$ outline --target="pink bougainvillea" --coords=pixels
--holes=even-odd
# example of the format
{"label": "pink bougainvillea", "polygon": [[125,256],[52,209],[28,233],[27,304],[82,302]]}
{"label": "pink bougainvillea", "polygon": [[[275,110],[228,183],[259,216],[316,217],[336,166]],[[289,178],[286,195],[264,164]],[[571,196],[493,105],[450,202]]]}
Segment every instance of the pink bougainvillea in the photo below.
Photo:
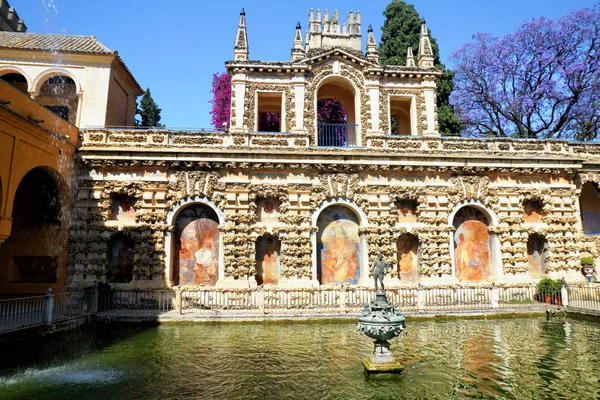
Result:
{"label": "pink bougainvillea", "polygon": [[212,106],[210,113],[212,115],[211,122],[214,128],[217,129],[229,128],[230,122],[231,89],[231,81],[228,73],[215,73],[213,75],[211,92],[213,95],[213,99],[211,100]]}

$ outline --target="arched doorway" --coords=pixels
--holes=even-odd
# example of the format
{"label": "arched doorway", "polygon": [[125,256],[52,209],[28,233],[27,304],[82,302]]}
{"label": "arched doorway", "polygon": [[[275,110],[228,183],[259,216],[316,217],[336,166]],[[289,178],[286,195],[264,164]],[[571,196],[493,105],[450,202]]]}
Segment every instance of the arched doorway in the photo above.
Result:
{"label": "arched doorway", "polygon": [[466,206],[457,211],[453,219],[453,225],[456,229],[454,233],[454,260],[456,277],[461,281],[466,281],[477,282],[487,280],[491,274],[491,255],[490,236],[488,232],[489,220],[487,216],[476,207]]}
{"label": "arched doorway", "polygon": [[56,75],[48,78],[44,81],[36,95],[35,100],[49,109],[62,118],[72,124],[76,124],[78,103],[77,90],[75,82],[72,78],[64,75]]}
{"label": "arched doorway", "polygon": [[318,233],[317,238],[317,277],[320,284],[336,283],[340,284],[344,283],[357,284],[360,277],[360,251],[359,220],[356,214],[348,207],[341,205],[332,205],[321,211],[317,220]]}
{"label": "arched doorway", "polygon": [[219,221],[216,212],[211,208],[202,204],[195,204],[187,207],[180,212],[175,221],[174,232],[173,282],[177,285],[215,285],[218,278],[219,252]]}
{"label": "arched doorway", "polygon": [[66,241],[66,230],[61,226],[62,210],[61,194],[54,176],[59,177],[55,172],[51,173],[42,167],[36,167],[29,171],[21,180],[15,194],[12,215],[12,224],[11,235],[0,248],[0,263],[8,267],[3,271],[2,281],[13,283],[57,283],[59,276],[65,273],[58,268],[66,269],[66,262],[64,250]]}
{"label": "arched doorway", "polygon": [[586,182],[582,187],[579,199],[583,232],[587,234],[600,234],[600,206],[599,195],[596,184],[591,182]]}
{"label": "arched doorway", "polygon": [[26,94],[28,93],[28,82],[25,76],[19,73],[13,72],[9,72],[1,75],[0,74],[0,78],[22,92]]}
{"label": "arched doorway", "polygon": [[322,108],[324,105],[323,100],[332,100],[340,104],[343,108],[345,116],[345,122],[329,123],[321,114],[321,122],[317,112],[317,142],[319,146],[332,146],[336,147],[355,146],[359,144],[359,130],[356,100],[357,96],[356,91],[350,82],[343,78],[334,76],[326,79],[318,88],[316,105],[318,111],[320,101]]}
{"label": "arched doorway", "polygon": [[256,244],[256,280],[258,285],[267,284],[271,284],[275,285],[279,283],[280,275],[280,265],[279,261],[281,250],[281,242],[277,237],[269,234],[265,234],[257,239]]}

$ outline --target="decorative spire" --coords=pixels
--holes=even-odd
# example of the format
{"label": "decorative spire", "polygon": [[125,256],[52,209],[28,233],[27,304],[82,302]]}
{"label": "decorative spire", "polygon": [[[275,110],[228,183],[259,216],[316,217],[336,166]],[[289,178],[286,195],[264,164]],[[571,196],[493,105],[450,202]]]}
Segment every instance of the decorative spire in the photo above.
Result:
{"label": "decorative spire", "polygon": [[294,38],[293,45],[291,52],[291,61],[293,62],[298,61],[304,58],[305,56],[302,37],[301,28],[300,22],[298,22],[296,26],[296,30]]}
{"label": "decorative spire", "polygon": [[249,51],[247,35],[246,29],[245,12],[243,8],[241,9],[240,15],[236,38],[234,45],[234,61],[247,61],[248,59]]}
{"label": "decorative spire", "polygon": [[421,67],[434,67],[434,58],[427,27],[425,19],[423,19],[421,23],[421,33],[418,51],[418,65]]}
{"label": "decorative spire", "polygon": [[379,59],[378,55],[377,46],[374,36],[372,27],[373,26],[369,25],[368,30],[368,35],[366,45],[366,58],[367,60],[377,64],[379,63]]}
{"label": "decorative spire", "polygon": [[409,40],[407,48],[406,63],[406,67],[414,67],[416,66],[412,48],[410,40]]}

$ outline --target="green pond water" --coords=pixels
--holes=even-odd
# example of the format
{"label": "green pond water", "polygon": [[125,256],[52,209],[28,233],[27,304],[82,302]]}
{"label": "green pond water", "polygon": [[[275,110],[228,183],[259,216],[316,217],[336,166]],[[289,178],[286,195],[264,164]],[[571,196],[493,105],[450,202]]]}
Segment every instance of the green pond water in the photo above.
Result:
{"label": "green pond water", "polygon": [[355,323],[350,321],[176,324],[154,326],[126,325],[100,325],[95,328],[75,331],[32,343],[0,347],[0,399],[209,399],[213,398],[258,399],[436,399],[463,398],[554,399],[595,399],[600,397],[600,326],[598,322],[564,319],[547,324],[543,316],[529,318],[426,321],[408,320],[408,335],[392,341],[392,351],[407,369],[399,376],[367,376],[360,362],[372,352],[372,342],[357,331]]}

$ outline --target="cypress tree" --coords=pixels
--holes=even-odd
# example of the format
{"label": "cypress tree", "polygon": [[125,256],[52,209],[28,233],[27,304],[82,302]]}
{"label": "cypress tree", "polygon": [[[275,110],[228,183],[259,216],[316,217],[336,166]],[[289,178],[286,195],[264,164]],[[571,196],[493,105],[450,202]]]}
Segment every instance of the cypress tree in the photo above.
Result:
{"label": "cypress tree", "polygon": [[140,126],[161,127],[165,126],[159,122],[161,118],[160,114],[162,110],[158,106],[154,100],[151,95],[149,87],[145,92],[140,101],[140,104],[136,112],[141,117],[141,121],[136,120],[136,125]]}
{"label": "cypress tree", "polygon": [[[383,12],[385,19],[382,29],[382,33],[379,48],[379,57],[381,65],[406,65],[406,50],[409,43],[411,44],[416,57],[419,42],[422,17],[418,13],[413,5],[409,4],[402,0],[392,0]],[[434,64],[445,72],[437,84],[436,92],[439,129],[442,134],[456,134],[460,132],[461,125],[449,103],[449,97],[453,87],[453,71],[447,70],[440,60],[438,44],[428,29],[434,57]]]}

